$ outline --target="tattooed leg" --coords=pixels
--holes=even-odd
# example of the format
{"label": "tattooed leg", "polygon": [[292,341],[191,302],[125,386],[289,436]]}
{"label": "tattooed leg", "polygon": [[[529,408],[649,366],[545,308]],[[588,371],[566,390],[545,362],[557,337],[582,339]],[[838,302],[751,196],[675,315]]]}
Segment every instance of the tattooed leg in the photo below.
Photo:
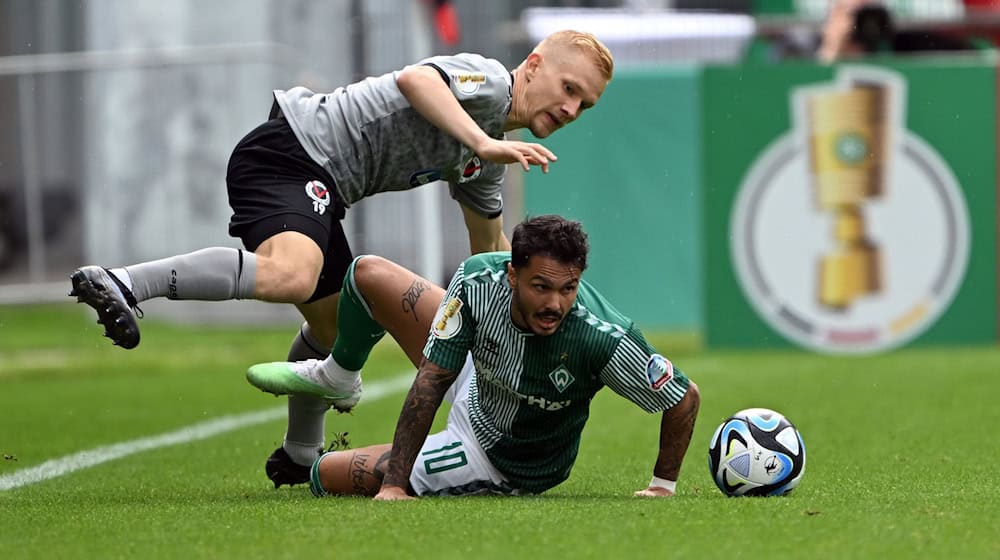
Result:
{"label": "tattooed leg", "polygon": [[372,318],[391,334],[416,367],[419,363],[432,320],[444,296],[444,289],[417,275],[411,271],[386,259],[375,256],[366,256],[355,263],[354,282],[368,304]]}
{"label": "tattooed leg", "polygon": [[378,492],[384,475],[384,469],[379,467],[387,460],[391,445],[387,444],[381,444],[358,449],[328,453],[323,456],[319,465],[320,481],[323,487],[328,493],[336,495],[350,495],[373,496]]}
{"label": "tattooed leg", "polygon": [[416,277],[411,285],[403,294],[401,303],[401,307],[404,314],[411,314],[415,322],[420,323],[418,305],[421,294],[428,290],[431,286],[427,281],[420,277]]}

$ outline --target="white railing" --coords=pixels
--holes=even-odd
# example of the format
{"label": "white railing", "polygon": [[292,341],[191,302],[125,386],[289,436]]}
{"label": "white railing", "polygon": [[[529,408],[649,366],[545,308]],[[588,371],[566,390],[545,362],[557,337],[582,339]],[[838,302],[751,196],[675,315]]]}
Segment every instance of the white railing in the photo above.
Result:
{"label": "white railing", "polygon": [[[26,267],[20,263],[12,278],[0,278],[0,304],[55,302],[67,301],[68,281],[53,281],[53,245],[46,238],[44,223],[46,198],[43,169],[47,157],[40,143],[41,107],[36,90],[42,76],[70,73],[107,73],[128,70],[148,70],[220,66],[230,73],[244,65],[267,65],[291,77],[303,68],[301,53],[285,45],[273,43],[245,43],[227,45],[162,47],[137,50],[91,51],[0,57],[0,77],[14,77],[17,83],[18,143],[21,147],[22,176],[11,187],[19,190],[24,202],[25,243],[19,257],[26,257]],[[370,251],[389,256],[439,283],[448,279],[441,277],[446,254],[467,252],[464,229],[460,235],[446,233],[452,228],[442,213],[454,211],[454,202],[441,192],[447,187],[440,186],[389,196],[378,197],[351,211],[345,224],[349,236],[352,215],[357,219],[365,215],[388,216],[405,211],[407,218],[413,218],[407,231],[384,231],[384,220],[359,220],[361,243],[352,242],[355,253]],[[80,197],[87,196],[87,189],[81,186]],[[423,52],[415,42],[409,49]],[[399,250],[404,244],[406,254],[398,255]],[[95,256],[84,254],[88,260]]]}
{"label": "white railing", "polygon": [[46,247],[43,228],[43,195],[41,165],[38,144],[38,108],[35,94],[38,76],[74,72],[92,72],[221,65],[228,66],[250,64],[294,65],[294,50],[284,45],[273,43],[245,43],[202,46],[169,46],[141,49],[110,51],[85,51],[0,57],[0,76],[15,76],[17,85],[18,143],[21,149],[22,180],[20,184],[24,199],[28,271],[27,284],[0,284],[0,304],[30,302],[57,301],[65,299],[66,282],[46,282]]}

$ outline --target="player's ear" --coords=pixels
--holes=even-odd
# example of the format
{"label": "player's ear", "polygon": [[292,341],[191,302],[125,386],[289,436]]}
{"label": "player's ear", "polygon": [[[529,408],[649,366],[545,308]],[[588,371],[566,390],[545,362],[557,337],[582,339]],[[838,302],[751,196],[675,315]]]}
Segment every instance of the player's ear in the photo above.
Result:
{"label": "player's ear", "polygon": [[516,284],[516,271],[511,262],[508,262],[506,266],[507,266],[507,277],[509,285],[512,289]]}
{"label": "player's ear", "polygon": [[539,70],[541,67],[543,60],[543,56],[537,52],[533,52],[528,55],[525,61],[526,62],[525,66],[526,72],[525,71],[526,80],[530,82],[530,81]]}

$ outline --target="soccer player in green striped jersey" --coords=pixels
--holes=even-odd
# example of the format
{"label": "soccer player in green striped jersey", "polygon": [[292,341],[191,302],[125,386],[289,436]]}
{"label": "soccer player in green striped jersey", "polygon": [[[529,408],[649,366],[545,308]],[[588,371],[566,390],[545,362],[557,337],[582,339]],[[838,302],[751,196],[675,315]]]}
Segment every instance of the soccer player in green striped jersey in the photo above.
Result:
{"label": "soccer player in green striped jersey", "polygon": [[[327,92],[317,92],[305,87],[275,90],[268,119],[248,133],[234,149],[227,168],[226,185],[233,212],[228,231],[241,240],[244,248],[212,247],[122,267],[83,266],[72,273],[70,295],[94,309],[107,337],[122,348],[134,348],[140,341],[141,302],[156,298],[208,301],[247,299],[294,304],[305,320],[289,348],[288,360],[314,359],[321,366],[337,334],[336,320],[342,280],[354,257],[341,223],[352,204],[384,192],[412,190],[439,181],[448,181],[450,195],[461,207],[471,253],[510,249],[503,225],[501,192],[508,164],[519,164],[526,171],[535,166],[546,173],[557,156],[541,144],[506,136],[506,132],[526,128],[537,138],[545,138],[573,122],[598,102],[613,75],[613,54],[593,34],[563,29],[545,37],[513,70],[494,59],[472,53],[437,56]],[[288,425],[282,445],[269,456],[264,470],[276,487],[309,482],[309,470],[324,444],[324,420],[329,408],[348,411],[361,399],[362,387],[358,371],[321,370],[316,375],[337,376],[338,393],[327,399],[303,394],[288,399]]]}
{"label": "soccer player in green striped jersey", "polygon": [[[605,386],[649,412],[662,412],[659,453],[650,484],[637,495],[672,496],[699,407],[698,389],[681,371],[647,344],[638,328],[580,277],[587,266],[588,243],[579,223],[550,215],[529,219],[515,227],[511,252],[485,253],[468,258],[459,268],[446,292],[392,262],[376,257],[358,258],[349,270],[340,312],[341,330],[331,359],[340,363],[363,360],[385,326],[420,368],[404,404],[392,443],[324,454],[313,466],[311,486],[315,494],[365,494],[384,500],[405,499],[415,496],[484,493],[542,493],[567,479],[575,460],[593,396]],[[247,371],[251,383],[268,392],[322,394],[323,380],[296,376],[296,368],[264,363]],[[428,436],[432,421],[443,400],[453,403],[445,431]]]}

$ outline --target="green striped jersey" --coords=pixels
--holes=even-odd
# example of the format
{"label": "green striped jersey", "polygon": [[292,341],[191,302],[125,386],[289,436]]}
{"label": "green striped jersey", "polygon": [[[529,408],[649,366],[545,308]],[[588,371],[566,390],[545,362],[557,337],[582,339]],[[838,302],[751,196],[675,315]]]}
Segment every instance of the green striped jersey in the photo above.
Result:
{"label": "green striped jersey", "polygon": [[576,301],[554,335],[537,336],[516,327],[511,318],[512,291],[505,274],[510,252],[478,254],[464,261],[454,276],[436,316],[424,352],[425,358],[443,368],[458,372],[470,351],[475,366],[469,392],[470,425],[493,465],[516,487],[538,494],[566,480],[577,455],[581,434],[588,417],[590,401],[604,385],[650,412],[662,411],[678,403],[686,393],[689,381],[683,373],[651,348],[632,321],[615,310],[590,284],[581,280]]}

